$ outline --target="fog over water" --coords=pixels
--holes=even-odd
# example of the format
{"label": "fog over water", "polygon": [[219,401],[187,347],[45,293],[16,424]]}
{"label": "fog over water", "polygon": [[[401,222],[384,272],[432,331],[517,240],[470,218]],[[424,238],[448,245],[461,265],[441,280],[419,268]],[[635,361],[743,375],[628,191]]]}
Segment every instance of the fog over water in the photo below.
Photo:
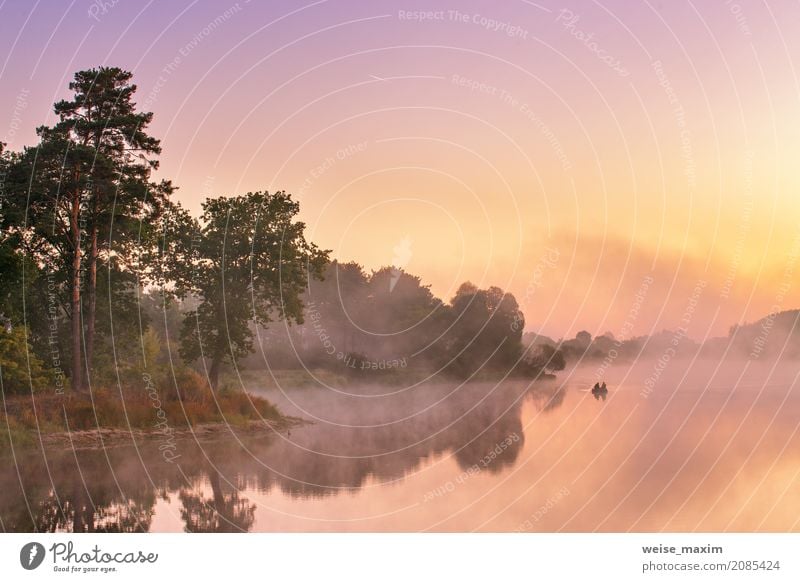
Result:
{"label": "fog over water", "polygon": [[607,368],[604,376],[610,390],[605,400],[591,393],[598,367],[585,365],[565,370],[557,380],[425,384],[411,387],[364,386],[345,390],[320,387],[270,389],[263,392],[286,413],[312,422],[260,438],[227,438],[214,441],[181,441],[176,464],[165,463],[154,445],[114,448],[103,451],[54,451],[21,453],[0,472],[0,517],[4,531],[186,531],[662,531],[797,531],[800,469],[797,366],[772,362],[675,360],[663,370],[650,393],[642,389],[656,361]]}

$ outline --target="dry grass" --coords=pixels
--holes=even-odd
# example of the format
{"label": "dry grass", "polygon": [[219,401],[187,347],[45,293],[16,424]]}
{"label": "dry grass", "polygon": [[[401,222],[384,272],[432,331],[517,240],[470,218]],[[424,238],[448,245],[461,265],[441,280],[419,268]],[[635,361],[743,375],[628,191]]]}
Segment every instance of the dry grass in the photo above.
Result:
{"label": "dry grass", "polygon": [[10,431],[16,444],[32,441],[38,431],[47,434],[67,431],[90,430],[100,428],[118,428],[157,429],[160,423],[176,428],[223,421],[235,425],[245,424],[252,420],[264,419],[277,421],[283,417],[268,400],[240,391],[225,389],[215,393],[198,374],[185,369],[174,376],[170,374],[155,381],[142,381],[139,387],[129,386],[120,389],[96,388],[89,394],[67,393],[63,395],[43,393],[9,396],[5,398],[6,412],[0,411],[0,449],[7,445]]}

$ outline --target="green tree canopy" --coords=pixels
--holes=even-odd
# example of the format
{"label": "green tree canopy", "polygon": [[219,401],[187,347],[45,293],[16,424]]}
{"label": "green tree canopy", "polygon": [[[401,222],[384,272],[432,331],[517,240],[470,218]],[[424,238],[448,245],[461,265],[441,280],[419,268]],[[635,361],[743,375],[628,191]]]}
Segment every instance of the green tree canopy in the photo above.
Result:
{"label": "green tree canopy", "polygon": [[170,182],[150,183],[150,173],[158,164],[153,157],[160,153],[159,141],[145,133],[153,113],[137,112],[133,97],[136,91],[131,73],[115,67],[101,67],[77,72],[69,86],[74,95],[53,105],[59,121],[53,126],[41,126],[37,130],[40,140],[36,147],[26,148],[9,172],[12,232],[16,234],[26,253],[47,276],[51,293],[58,296],[59,307],[70,322],[71,370],[73,387],[86,387],[84,368],[92,372],[97,314],[98,268],[107,267],[108,289],[120,289],[112,280],[114,272],[125,270],[138,276],[147,274],[141,262],[152,242],[149,232],[173,190]]}
{"label": "green tree canopy", "polygon": [[304,238],[305,224],[295,220],[300,207],[287,193],[279,191],[274,193],[257,192],[235,197],[207,199],[204,203],[201,220],[193,225],[194,232],[185,254],[190,257],[175,277],[180,294],[194,296],[199,302],[195,309],[187,313],[182,329],[181,354],[188,362],[204,356],[210,363],[209,380],[217,388],[221,363],[227,361],[232,363],[253,351],[253,324],[266,325],[278,318],[299,323],[303,321],[303,294],[310,278],[321,278],[329,254]]}

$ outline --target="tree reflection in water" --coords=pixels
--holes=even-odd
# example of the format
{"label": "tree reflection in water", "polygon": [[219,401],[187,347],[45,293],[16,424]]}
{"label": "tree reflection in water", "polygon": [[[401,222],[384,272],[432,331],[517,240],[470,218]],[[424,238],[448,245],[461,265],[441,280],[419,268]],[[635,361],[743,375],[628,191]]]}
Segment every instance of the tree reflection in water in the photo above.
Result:
{"label": "tree reflection in water", "polygon": [[251,529],[254,522],[255,504],[251,504],[236,488],[228,488],[227,494],[223,489],[222,480],[218,471],[212,467],[208,471],[208,478],[212,493],[212,497],[208,500],[202,492],[195,492],[190,489],[181,489],[179,496],[182,505],[181,514],[187,532],[210,532],[215,533],[245,532]]}

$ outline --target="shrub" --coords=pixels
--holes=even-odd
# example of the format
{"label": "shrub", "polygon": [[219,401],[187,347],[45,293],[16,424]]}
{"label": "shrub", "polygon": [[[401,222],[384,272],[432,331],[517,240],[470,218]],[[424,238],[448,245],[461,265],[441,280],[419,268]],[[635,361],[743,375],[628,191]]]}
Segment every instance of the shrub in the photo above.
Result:
{"label": "shrub", "polygon": [[46,388],[51,380],[50,375],[46,372],[42,361],[36,356],[27,340],[28,330],[24,327],[16,326],[11,328],[0,327],[0,374],[2,374],[2,387],[5,394],[23,394],[40,391]]}
{"label": "shrub", "polygon": [[210,401],[212,393],[208,382],[198,373],[188,368],[181,368],[174,371],[174,382],[169,374],[163,384],[161,394],[164,401],[177,401],[199,403],[205,403]]}

